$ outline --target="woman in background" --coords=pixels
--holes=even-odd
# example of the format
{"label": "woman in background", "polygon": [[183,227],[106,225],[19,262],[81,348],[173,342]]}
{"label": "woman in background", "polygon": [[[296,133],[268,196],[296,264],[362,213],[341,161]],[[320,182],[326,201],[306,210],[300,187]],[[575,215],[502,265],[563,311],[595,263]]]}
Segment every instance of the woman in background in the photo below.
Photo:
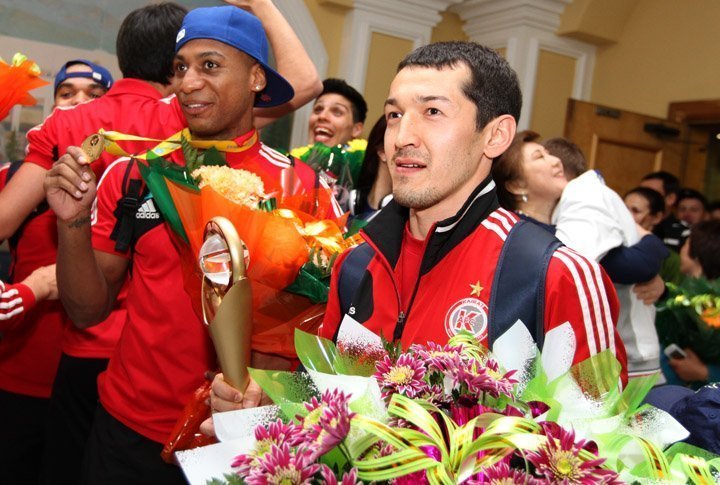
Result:
{"label": "woman in background", "polygon": [[386,126],[386,120],[383,114],[374,125],[369,134],[365,156],[356,187],[350,192],[350,214],[353,220],[367,222],[392,199],[392,183],[387,165],[387,160],[384,151],[384,137]]}
{"label": "woman in background", "polygon": [[[654,227],[662,221],[665,213],[665,201],[663,195],[651,188],[641,186],[628,191],[624,197],[624,201],[635,221],[642,228],[647,231],[653,232]],[[668,256],[663,260],[659,275],[664,281],[676,284],[680,284],[683,280],[684,276],[680,269],[680,255],[674,251],[670,251]]]}

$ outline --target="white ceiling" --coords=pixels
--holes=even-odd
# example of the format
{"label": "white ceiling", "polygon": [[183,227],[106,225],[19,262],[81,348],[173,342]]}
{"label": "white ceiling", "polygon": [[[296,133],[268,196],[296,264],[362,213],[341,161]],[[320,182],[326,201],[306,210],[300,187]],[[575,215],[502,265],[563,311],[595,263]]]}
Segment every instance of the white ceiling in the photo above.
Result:
{"label": "white ceiling", "polygon": [[[89,50],[101,49],[114,54],[116,33],[123,18],[132,10],[154,2],[149,0],[0,0],[0,35],[34,40]],[[197,7],[224,4],[219,0],[174,0],[189,9]]]}

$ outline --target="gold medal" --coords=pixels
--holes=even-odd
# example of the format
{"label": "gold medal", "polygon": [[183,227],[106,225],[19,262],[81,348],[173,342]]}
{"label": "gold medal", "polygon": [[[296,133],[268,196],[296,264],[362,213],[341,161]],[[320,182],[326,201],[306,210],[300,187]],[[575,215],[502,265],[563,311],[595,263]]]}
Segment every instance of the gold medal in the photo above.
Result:
{"label": "gold medal", "polygon": [[100,134],[95,133],[86,138],[81,145],[82,150],[86,153],[91,163],[99,159],[103,152],[104,151],[105,141],[104,137]]}

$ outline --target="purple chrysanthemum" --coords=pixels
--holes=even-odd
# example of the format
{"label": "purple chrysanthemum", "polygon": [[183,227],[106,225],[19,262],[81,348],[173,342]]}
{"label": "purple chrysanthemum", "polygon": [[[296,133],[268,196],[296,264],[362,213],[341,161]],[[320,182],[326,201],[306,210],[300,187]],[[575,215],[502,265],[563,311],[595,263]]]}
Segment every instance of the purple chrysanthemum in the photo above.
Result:
{"label": "purple chrysanthemum", "polygon": [[427,384],[424,380],[426,370],[422,361],[411,354],[402,354],[395,363],[387,356],[376,364],[376,371],[374,376],[380,385],[383,393],[383,397],[388,397],[394,393],[398,393],[410,398],[416,397],[423,393],[427,388]]}
{"label": "purple chrysanthemum", "polygon": [[596,448],[593,443],[583,440],[575,441],[575,432],[567,430],[555,423],[545,422],[541,424],[548,441],[535,452],[527,452],[527,459],[536,467],[536,473],[553,483],[591,485],[600,484],[622,484],[616,472],[600,467],[606,459],[598,458],[588,459],[579,455],[584,450],[594,455]]}
{"label": "purple chrysanthemum", "polygon": [[266,426],[258,425],[254,430],[256,441],[255,447],[252,453],[237,456],[233,462],[231,467],[236,468],[236,473],[241,476],[247,476],[253,467],[257,466],[257,459],[270,452],[273,446],[281,446],[286,443],[290,446],[294,446],[302,441],[301,434],[301,428],[294,423],[285,424],[280,419]]}
{"label": "purple chrysanthemum", "polygon": [[467,485],[514,485],[518,484],[537,485],[541,484],[542,482],[530,476],[523,470],[511,468],[506,461],[502,461],[484,469],[479,477],[474,477],[464,482]]}
{"label": "purple chrysanthemum", "polygon": [[314,462],[309,451],[301,447],[293,451],[289,445],[285,444],[279,447],[274,445],[270,452],[257,459],[258,463],[244,479],[247,485],[310,485],[315,475],[320,469],[320,465]]}
{"label": "purple chrysanthemum", "polygon": [[475,396],[485,393],[497,398],[501,394],[511,397],[513,396],[513,389],[517,381],[511,377],[517,372],[513,370],[503,374],[500,372],[499,365],[495,360],[489,359],[483,362],[474,359],[470,359],[448,370],[452,378],[454,387],[465,388],[469,394]]}
{"label": "purple chrysanthemum", "polygon": [[411,346],[409,350],[418,358],[425,362],[428,372],[438,372],[443,373],[456,362],[460,359],[463,348],[461,345],[455,346],[447,345],[440,345],[433,342],[429,342],[424,346],[416,344]]}
{"label": "purple chrysanthemum", "polygon": [[305,417],[297,416],[302,422],[303,434],[303,441],[312,451],[312,458],[316,459],[335,447],[345,439],[350,429],[350,422],[354,415],[348,410],[349,396],[340,390],[325,391],[320,399],[313,397],[309,403],[304,403],[308,413]]}
{"label": "purple chrysanthemum", "polygon": [[357,469],[353,467],[350,471],[343,474],[341,480],[339,481],[332,470],[328,466],[323,464],[320,470],[321,475],[324,485],[359,485],[363,483],[357,479]]}

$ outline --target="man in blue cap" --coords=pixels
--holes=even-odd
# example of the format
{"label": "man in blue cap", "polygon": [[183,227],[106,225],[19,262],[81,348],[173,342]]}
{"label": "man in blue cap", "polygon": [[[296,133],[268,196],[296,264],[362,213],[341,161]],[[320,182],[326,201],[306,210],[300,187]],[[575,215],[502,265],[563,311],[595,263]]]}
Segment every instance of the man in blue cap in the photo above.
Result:
{"label": "man in blue cap", "polygon": [[[119,249],[115,232],[124,195],[125,179],[139,177],[136,170],[120,160],[106,171],[97,190],[97,210],[91,232],[91,207],[97,189],[83,152],[72,147],[50,171],[46,180],[47,199],[58,217],[58,281],[63,294],[63,304],[77,327],[88,327],[102,320],[111,309],[126,275],[131,274],[126,301],[128,316],[119,342],[107,370],[99,379],[100,404],[86,452],[83,477],[86,483],[185,483],[179,468],[161,461],[160,452],[192,394],[204,381],[205,372],[216,368],[216,357],[207,331],[192,309],[192,302],[182,286],[183,277],[180,254],[149,193],[140,194],[141,204],[131,218],[137,222],[129,248]],[[287,157],[260,143],[254,126],[253,107],[274,107],[293,99],[293,90],[284,78],[268,66],[268,43],[258,18],[232,6],[194,9],[186,16],[177,37],[174,69],[178,85],[176,108],[166,110],[163,122],[173,125],[184,116],[193,138],[208,140],[231,141],[241,149],[224,154],[230,167],[251,170],[262,178],[267,192],[279,188],[281,171],[291,165]],[[295,171],[304,188],[311,191],[319,183],[313,169],[297,161]]]}
{"label": "man in blue cap", "polygon": [[93,62],[83,59],[76,59],[66,62],[55,76],[54,87],[54,98],[55,106],[73,106],[103,96],[111,87],[113,83],[113,77],[107,69]]}

